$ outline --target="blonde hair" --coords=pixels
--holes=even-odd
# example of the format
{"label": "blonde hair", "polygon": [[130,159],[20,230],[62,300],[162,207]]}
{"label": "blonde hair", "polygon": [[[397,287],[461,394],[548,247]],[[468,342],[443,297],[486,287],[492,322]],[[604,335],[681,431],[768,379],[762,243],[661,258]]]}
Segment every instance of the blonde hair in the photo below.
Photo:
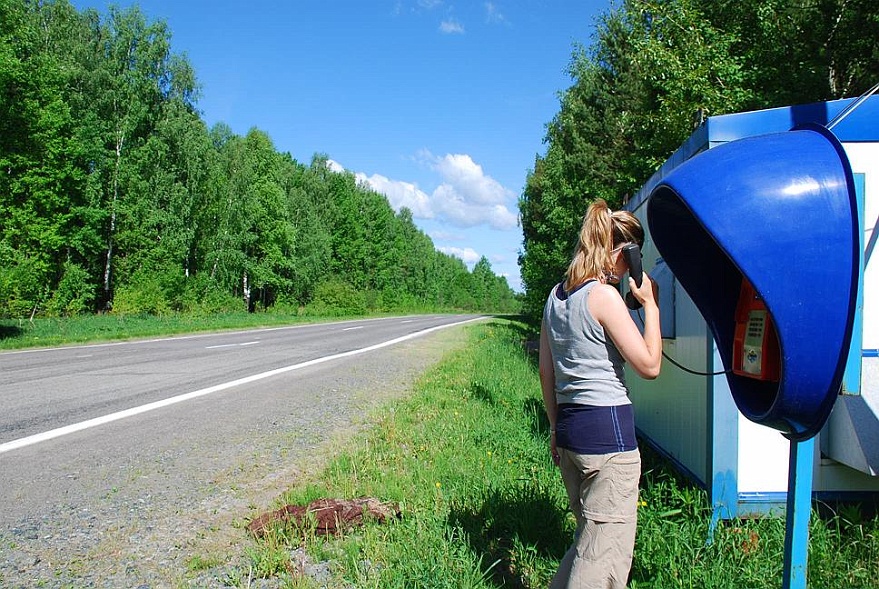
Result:
{"label": "blonde hair", "polygon": [[565,290],[570,290],[589,279],[602,279],[613,272],[614,268],[611,251],[623,244],[633,243],[643,247],[644,235],[643,228],[637,218],[628,211],[611,211],[604,200],[598,199],[589,206],[584,217],[574,255],[565,274],[566,278],[564,285]]}

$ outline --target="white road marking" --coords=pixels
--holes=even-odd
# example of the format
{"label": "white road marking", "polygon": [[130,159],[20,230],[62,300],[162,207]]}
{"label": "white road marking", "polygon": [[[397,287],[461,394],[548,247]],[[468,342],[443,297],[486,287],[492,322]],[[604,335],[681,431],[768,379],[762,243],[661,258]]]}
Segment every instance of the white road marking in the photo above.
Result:
{"label": "white road marking", "polygon": [[365,326],[357,326],[353,327],[343,328],[342,331],[346,331],[362,329]]}
{"label": "white road marking", "polygon": [[223,344],[211,346],[206,346],[205,349],[214,349],[232,347],[236,347],[254,345],[260,343],[259,341],[250,341],[252,342],[247,342],[235,344]]}
{"label": "white road marking", "polygon": [[483,316],[426,329],[363,348],[319,358],[253,375],[221,384],[106,415],[0,444],[0,454],[33,445],[67,435],[155,410],[200,397],[288,372],[347,357],[358,355],[386,347],[439,330],[483,319]]}

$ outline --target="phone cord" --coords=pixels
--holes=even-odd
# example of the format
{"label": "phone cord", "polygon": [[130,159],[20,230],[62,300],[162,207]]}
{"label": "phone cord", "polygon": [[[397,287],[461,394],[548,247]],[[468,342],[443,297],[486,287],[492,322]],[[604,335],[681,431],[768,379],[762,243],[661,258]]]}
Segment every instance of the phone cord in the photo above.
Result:
{"label": "phone cord", "polygon": [[[730,370],[724,370],[716,372],[702,372],[694,370],[684,366],[673,359],[663,350],[661,353],[664,358],[680,369],[688,373],[699,376],[717,376],[729,373],[732,371]],[[638,317],[643,328],[644,325],[644,320],[641,314],[640,308],[637,312]]]}

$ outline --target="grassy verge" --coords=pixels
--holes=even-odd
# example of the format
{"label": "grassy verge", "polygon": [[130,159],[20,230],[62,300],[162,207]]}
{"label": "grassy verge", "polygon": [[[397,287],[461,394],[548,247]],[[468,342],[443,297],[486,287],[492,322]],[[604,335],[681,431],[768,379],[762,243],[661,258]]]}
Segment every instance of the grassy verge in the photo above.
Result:
{"label": "grassy verge", "polygon": [[130,339],[135,338],[167,336],[177,334],[234,329],[242,329],[358,318],[354,317],[324,317],[313,315],[300,315],[284,313],[260,313],[230,312],[205,315],[183,314],[171,314],[163,316],[145,315],[94,315],[66,318],[39,318],[32,320],[0,320],[0,349],[14,349]]}
{"label": "grassy verge", "polygon": [[[352,498],[367,496],[400,503],[403,517],[387,524],[371,523],[334,538],[317,537],[307,531],[278,526],[251,551],[250,558],[254,574],[279,577],[288,588],[325,586],[291,564],[291,552],[303,546],[313,562],[322,562],[334,579],[328,586],[472,588],[547,586],[575,528],[558,474],[548,457],[547,425],[543,414],[534,359],[523,351],[524,330],[516,323],[497,321],[468,328],[470,343],[464,351],[452,354],[422,378],[413,396],[378,413],[375,427],[333,460],[319,477],[287,492],[282,502],[304,504],[323,497]],[[642,447],[645,468],[641,483],[639,525],[631,587],[767,588],[780,586],[784,535],[784,519],[721,521],[708,543],[711,514],[706,493],[683,479],[649,449]],[[879,587],[879,518],[864,516],[858,506],[848,505],[839,511],[811,517],[809,579],[812,587]]]}

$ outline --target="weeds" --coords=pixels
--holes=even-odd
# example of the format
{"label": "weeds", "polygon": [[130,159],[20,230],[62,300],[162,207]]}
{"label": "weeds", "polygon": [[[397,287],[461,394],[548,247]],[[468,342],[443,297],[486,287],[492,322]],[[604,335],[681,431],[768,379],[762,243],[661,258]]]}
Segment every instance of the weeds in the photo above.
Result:
{"label": "weeds", "polygon": [[193,555],[187,559],[187,569],[191,571],[196,572],[207,570],[220,565],[222,561],[220,558],[213,556]]}
{"label": "weeds", "polygon": [[[534,359],[524,353],[524,329],[516,323],[499,321],[470,327],[470,347],[451,355],[421,379],[412,397],[376,414],[374,428],[332,461],[321,476],[287,492],[283,502],[305,503],[319,497],[372,497],[400,503],[404,516],[396,522],[369,525],[336,538],[274,538],[255,550],[253,567],[263,575],[282,568],[283,555],[303,544],[312,559],[332,562],[338,584],[356,587],[428,587],[437,588],[546,587],[572,538],[575,522],[567,510],[564,489],[548,454],[547,424],[542,408]],[[721,521],[708,544],[711,511],[705,491],[691,484],[642,443],[643,471],[639,507],[639,525],[630,588],[774,588],[780,586],[784,535],[784,518]],[[812,587],[879,587],[879,519],[849,505],[826,515],[813,514],[810,533],[809,581]]]}

